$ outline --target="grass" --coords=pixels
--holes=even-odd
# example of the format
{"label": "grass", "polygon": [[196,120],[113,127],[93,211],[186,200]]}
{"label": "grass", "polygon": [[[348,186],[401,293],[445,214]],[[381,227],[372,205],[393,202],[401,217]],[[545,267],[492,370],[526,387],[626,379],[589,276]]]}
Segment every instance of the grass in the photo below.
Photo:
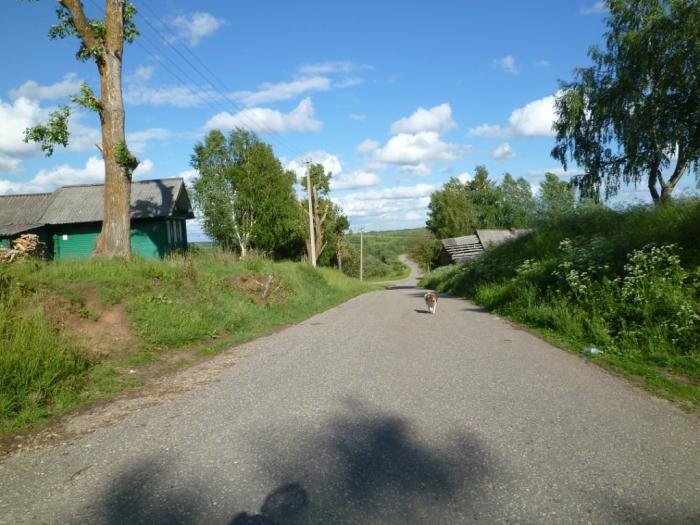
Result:
{"label": "grass", "polygon": [[[400,279],[408,275],[409,271],[407,267],[399,261],[398,256],[409,252],[411,245],[419,238],[425,234],[425,228],[374,232],[367,232],[363,234],[364,268],[363,272],[366,279],[379,281]],[[359,253],[360,247],[360,233],[354,233],[347,236],[351,246]]]}
{"label": "grass", "polygon": [[592,359],[692,411],[700,409],[700,242],[700,200],[685,200],[657,207],[637,207],[618,211],[600,207],[586,207],[571,215],[540,224],[535,233],[487,250],[479,259],[463,265],[440,268],[425,278],[421,285],[472,299],[477,303],[528,327],[563,347],[579,353],[585,348],[596,347],[604,352]]}
{"label": "grass", "polygon": [[[329,268],[314,269],[297,263],[272,261],[256,258],[241,261],[215,250],[208,250],[198,254],[178,256],[156,261],[135,258],[131,260],[93,260],[77,262],[23,262],[0,267],[0,435],[7,435],[36,425],[77,405],[140,385],[150,373],[165,373],[181,367],[192,361],[313,315],[373,288]],[[109,341],[115,327],[106,323],[107,314],[114,311],[123,312],[122,326],[117,327],[127,335],[96,352],[93,343]],[[273,279],[266,290],[269,275]]]}

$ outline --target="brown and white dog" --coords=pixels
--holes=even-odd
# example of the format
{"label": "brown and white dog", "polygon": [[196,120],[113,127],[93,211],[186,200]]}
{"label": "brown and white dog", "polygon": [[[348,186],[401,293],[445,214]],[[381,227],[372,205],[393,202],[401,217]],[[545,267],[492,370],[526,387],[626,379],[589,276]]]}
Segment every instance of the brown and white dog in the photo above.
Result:
{"label": "brown and white dog", "polygon": [[431,314],[435,314],[436,313],[438,298],[438,294],[435,292],[427,292],[424,296],[425,301],[428,308]]}

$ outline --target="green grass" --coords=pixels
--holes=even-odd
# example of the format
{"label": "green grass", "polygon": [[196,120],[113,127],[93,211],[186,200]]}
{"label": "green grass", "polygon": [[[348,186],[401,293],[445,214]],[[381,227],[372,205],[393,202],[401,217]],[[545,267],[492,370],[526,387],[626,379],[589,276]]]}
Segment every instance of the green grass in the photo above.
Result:
{"label": "green grass", "polygon": [[426,276],[421,285],[472,299],[477,303],[528,327],[568,349],[580,353],[584,347],[597,347],[604,352],[594,360],[651,390],[692,410],[700,409],[700,241],[700,201],[685,200],[654,208],[644,207],[616,210],[600,207],[587,207],[569,216],[539,225],[535,233],[487,250],[482,257],[467,264],[441,268]]}
{"label": "green grass", "polygon": [[[242,262],[212,249],[201,253],[154,261],[136,258],[132,260],[93,260],[78,262],[28,262],[0,266],[0,435],[24,429],[86,401],[110,395],[141,383],[140,371],[154,369],[167,372],[198,356],[208,355],[317,313],[373,288],[327,267],[314,269],[302,264],[253,258]],[[108,356],[98,355],[79,344],[71,319],[99,323],[99,312],[116,304],[127,312],[128,328],[133,335],[129,348],[114,349]],[[168,356],[174,352],[189,352],[187,357],[170,363]],[[264,299],[264,283],[270,274],[274,279]],[[136,377],[129,371],[134,369],[139,372]]]}
{"label": "green grass", "polygon": [[[398,256],[409,253],[410,248],[415,240],[426,234],[424,228],[413,229],[373,232],[367,232],[363,234],[364,269],[364,277],[369,280],[392,280],[404,277],[409,273],[408,268],[398,260]],[[360,233],[354,233],[347,236],[349,244],[359,253],[360,248]]]}

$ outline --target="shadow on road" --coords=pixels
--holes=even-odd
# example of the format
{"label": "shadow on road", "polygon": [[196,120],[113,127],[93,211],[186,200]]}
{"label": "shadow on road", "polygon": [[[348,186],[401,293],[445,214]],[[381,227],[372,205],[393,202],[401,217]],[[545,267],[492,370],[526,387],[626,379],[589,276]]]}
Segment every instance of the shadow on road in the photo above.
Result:
{"label": "shadow on road", "polygon": [[[222,512],[220,496],[218,506],[212,509],[211,504],[215,494],[237,494],[245,481],[236,481],[224,490],[215,481],[221,473],[239,472],[238,466],[221,463],[213,473],[200,472],[188,474],[185,479],[210,480],[193,483],[182,480],[183,473],[175,458],[159,456],[119,474],[99,502],[101,521],[111,524],[132,523],[226,523],[230,525],[296,525],[310,523],[447,523],[441,519],[433,522],[431,516],[442,516],[439,510],[459,494],[460,512],[464,515],[472,493],[477,490],[488,470],[484,462],[485,454],[479,442],[469,435],[453,436],[448,446],[439,449],[416,441],[407,422],[400,417],[372,410],[356,402],[349,402],[344,412],[310,433],[298,428],[288,432],[265,432],[255,440],[259,444],[258,457],[251,460],[263,464],[270,481],[270,493],[261,496],[259,508],[236,508],[236,500],[230,501],[226,518],[216,512]],[[265,439],[273,434],[278,440]]]}

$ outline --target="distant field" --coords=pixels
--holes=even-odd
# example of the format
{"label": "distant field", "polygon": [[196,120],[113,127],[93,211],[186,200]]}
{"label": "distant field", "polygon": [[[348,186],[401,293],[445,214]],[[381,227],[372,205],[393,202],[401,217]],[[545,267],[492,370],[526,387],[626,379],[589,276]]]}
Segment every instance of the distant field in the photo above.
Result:
{"label": "distant field", "polygon": [[[426,234],[426,230],[422,228],[374,232],[372,231],[363,233],[364,269],[364,276],[369,279],[388,279],[400,277],[407,273],[407,269],[398,259],[399,255],[408,253],[412,243]],[[354,233],[347,236],[352,247],[359,253],[360,247],[360,233]]]}

